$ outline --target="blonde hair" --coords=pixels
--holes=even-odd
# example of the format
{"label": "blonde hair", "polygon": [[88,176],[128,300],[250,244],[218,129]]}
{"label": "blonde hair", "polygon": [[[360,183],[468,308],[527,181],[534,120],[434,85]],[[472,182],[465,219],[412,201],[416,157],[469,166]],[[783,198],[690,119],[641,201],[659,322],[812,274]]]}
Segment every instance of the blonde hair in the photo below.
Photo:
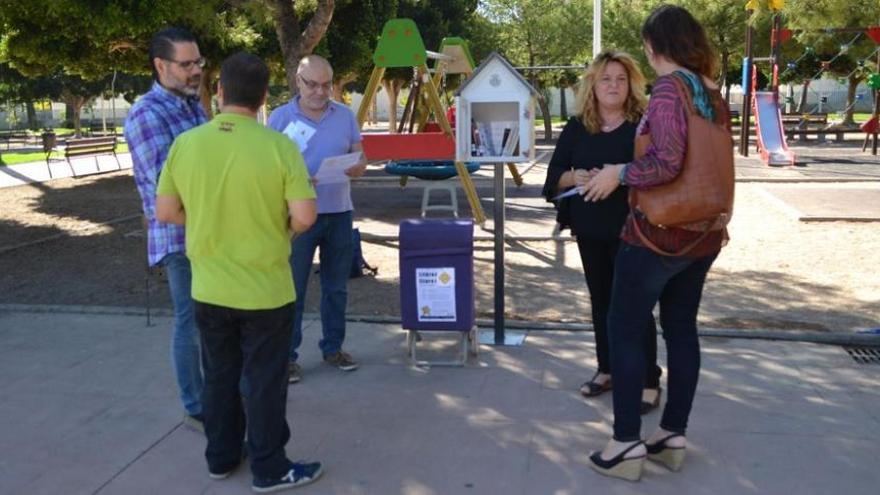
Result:
{"label": "blonde hair", "polygon": [[627,73],[628,81],[628,92],[624,107],[624,115],[626,120],[636,124],[641,118],[647,104],[647,99],[645,95],[645,78],[633,57],[625,52],[613,51],[606,51],[597,55],[584,73],[577,95],[576,106],[579,110],[580,118],[588,132],[594,134],[600,132],[602,125],[602,120],[599,112],[595,89],[608,64],[615,62],[621,64]]}

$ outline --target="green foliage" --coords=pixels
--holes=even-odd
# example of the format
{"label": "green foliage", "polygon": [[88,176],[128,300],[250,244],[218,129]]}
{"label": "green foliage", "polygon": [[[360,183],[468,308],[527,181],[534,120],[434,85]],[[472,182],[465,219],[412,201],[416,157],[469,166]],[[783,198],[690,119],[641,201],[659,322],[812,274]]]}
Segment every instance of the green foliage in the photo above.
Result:
{"label": "green foliage", "polygon": [[[551,65],[582,65],[589,59],[592,52],[592,2],[584,0],[573,0],[569,2],[560,2],[553,0],[488,0],[483,3],[484,15],[499,28],[499,51],[516,66]],[[560,75],[551,71],[540,71],[529,75],[530,79],[539,85],[554,84],[560,80]],[[616,9],[608,7],[609,12]],[[568,74],[565,79],[572,78]]]}
{"label": "green foliage", "polygon": [[822,68],[821,60],[828,59],[818,55],[814,50],[803,51],[802,55],[793,60],[789,63],[782,64],[780,67],[780,82],[784,84],[793,83],[799,84],[814,77],[821,72]]}
{"label": "green foliage", "polygon": [[397,0],[342,0],[336,2],[333,19],[322,41],[316,48],[315,52],[328,58],[334,67],[335,77],[339,80],[353,80],[365,85],[373,64],[371,58],[384,23],[397,11]]}
{"label": "green foliage", "polygon": [[60,82],[57,77],[49,76],[26,77],[7,63],[0,63],[0,101],[24,104],[30,102],[46,99],[55,99],[59,97],[61,92]]}
{"label": "green foliage", "polygon": [[147,65],[146,52],[148,41],[154,32],[170,24],[187,27],[198,33],[209,33],[217,27],[217,7],[222,3],[218,0],[155,0],[151,1],[125,0],[82,1],[78,0],[0,0],[0,27],[6,38],[6,56],[9,62],[23,73],[30,75],[46,74],[62,67],[66,73],[78,75],[87,79],[99,79],[111,72],[113,68],[129,72],[143,71]]}

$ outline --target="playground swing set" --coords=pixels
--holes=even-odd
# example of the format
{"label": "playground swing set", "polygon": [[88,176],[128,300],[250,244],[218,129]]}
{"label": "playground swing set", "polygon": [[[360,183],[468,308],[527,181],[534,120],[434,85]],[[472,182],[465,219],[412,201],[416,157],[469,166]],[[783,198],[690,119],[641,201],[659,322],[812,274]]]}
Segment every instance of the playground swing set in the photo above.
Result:
{"label": "playground swing set", "polygon": [[[385,24],[372,58],[374,66],[357,113],[357,120],[362,129],[385,71],[390,68],[413,68],[413,76],[404,110],[395,133],[363,133],[364,156],[370,161],[389,160],[385,168],[386,173],[400,176],[400,186],[405,186],[409,176],[427,180],[443,180],[458,176],[464,190],[476,224],[483,224],[486,218],[470,174],[480,169],[479,163],[456,160],[456,147],[455,132],[449,119],[455,114],[446,110],[440,96],[445,89],[446,76],[452,74],[472,75],[475,65],[466,41],[457,37],[448,37],[443,39],[437,52],[427,50],[415,22],[410,19],[392,19]],[[522,185],[522,179],[513,163],[507,163],[517,187]],[[423,214],[426,207],[428,189],[423,200]],[[428,60],[434,60],[434,69],[428,69]],[[391,101],[392,112],[396,105]]]}
{"label": "playground swing set", "polygon": [[[796,156],[788,147],[779,98],[779,68],[781,45],[792,38],[795,31],[781,28],[781,12],[784,2],[777,0],[771,6],[774,13],[771,35],[771,55],[767,57],[753,57],[753,28],[749,25],[746,32],[746,52],[743,61],[742,84],[743,89],[742,120],[739,149],[742,156],[748,156],[750,129],[750,112],[754,111],[756,128],[757,148],[764,164],[771,166],[796,165]],[[828,28],[816,31],[829,34],[846,33],[857,33],[849,43],[841,45],[839,52],[830,60],[822,62],[821,68],[811,79],[819,78],[836,59],[846,53],[862,34],[866,35],[880,46],[880,27]],[[877,155],[878,139],[878,112],[880,108],[880,74],[874,73],[867,78],[868,86],[874,91],[874,106],[872,117],[860,127],[860,131],[866,133],[863,152],[866,148],[869,138],[873,136],[872,154]],[[768,62],[771,67],[770,91],[757,91],[757,74],[753,66],[760,62]],[[807,47],[801,57],[787,64],[785,71],[794,70],[799,62],[808,54],[813,52],[811,47]],[[857,67],[846,78],[864,67],[865,61],[880,52],[879,46],[870,55],[858,61]],[[812,111],[800,118],[799,126],[809,122]],[[848,111],[860,98],[856,98],[843,112]],[[746,9],[754,10],[750,1]],[[880,55],[878,55],[878,67],[880,67]]]}

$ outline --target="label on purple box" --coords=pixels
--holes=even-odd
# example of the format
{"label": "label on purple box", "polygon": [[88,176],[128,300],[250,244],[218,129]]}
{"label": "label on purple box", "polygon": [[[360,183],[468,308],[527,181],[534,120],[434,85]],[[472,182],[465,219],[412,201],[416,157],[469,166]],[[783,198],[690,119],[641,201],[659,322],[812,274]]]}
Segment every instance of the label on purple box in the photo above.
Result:
{"label": "label on purple box", "polygon": [[455,267],[440,267],[438,268],[416,268],[416,292],[418,309],[418,322],[456,322],[455,275]]}

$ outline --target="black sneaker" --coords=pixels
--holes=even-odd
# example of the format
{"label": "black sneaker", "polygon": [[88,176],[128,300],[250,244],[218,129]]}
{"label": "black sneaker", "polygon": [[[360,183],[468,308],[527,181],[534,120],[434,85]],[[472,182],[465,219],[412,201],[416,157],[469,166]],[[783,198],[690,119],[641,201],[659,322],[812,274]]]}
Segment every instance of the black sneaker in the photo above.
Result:
{"label": "black sneaker", "polygon": [[209,468],[209,477],[214,480],[222,480],[227,478],[233,474],[236,470],[246,462],[247,456],[247,452],[246,445],[242,445],[242,454],[239,463],[228,469],[219,471],[214,471]]}
{"label": "black sneaker", "polygon": [[233,474],[237,470],[238,466],[237,464],[236,466],[232,468],[225,471],[219,472],[214,472],[209,470],[209,477],[214,480],[222,480],[227,478]]}
{"label": "black sneaker", "polygon": [[285,475],[280,478],[264,478],[254,477],[252,488],[254,492],[261,493],[268,493],[301,486],[309,484],[317,480],[323,473],[321,462],[313,462],[309,463],[301,462],[291,463],[291,468]]}
{"label": "black sneaker", "polygon": [[353,359],[351,355],[343,351],[338,351],[338,352],[324,356],[324,362],[343,371],[353,371],[357,369],[359,365]]}
{"label": "black sneaker", "polygon": [[288,381],[290,384],[297,383],[302,380],[302,368],[298,363],[294,361],[290,361],[288,367]]}

